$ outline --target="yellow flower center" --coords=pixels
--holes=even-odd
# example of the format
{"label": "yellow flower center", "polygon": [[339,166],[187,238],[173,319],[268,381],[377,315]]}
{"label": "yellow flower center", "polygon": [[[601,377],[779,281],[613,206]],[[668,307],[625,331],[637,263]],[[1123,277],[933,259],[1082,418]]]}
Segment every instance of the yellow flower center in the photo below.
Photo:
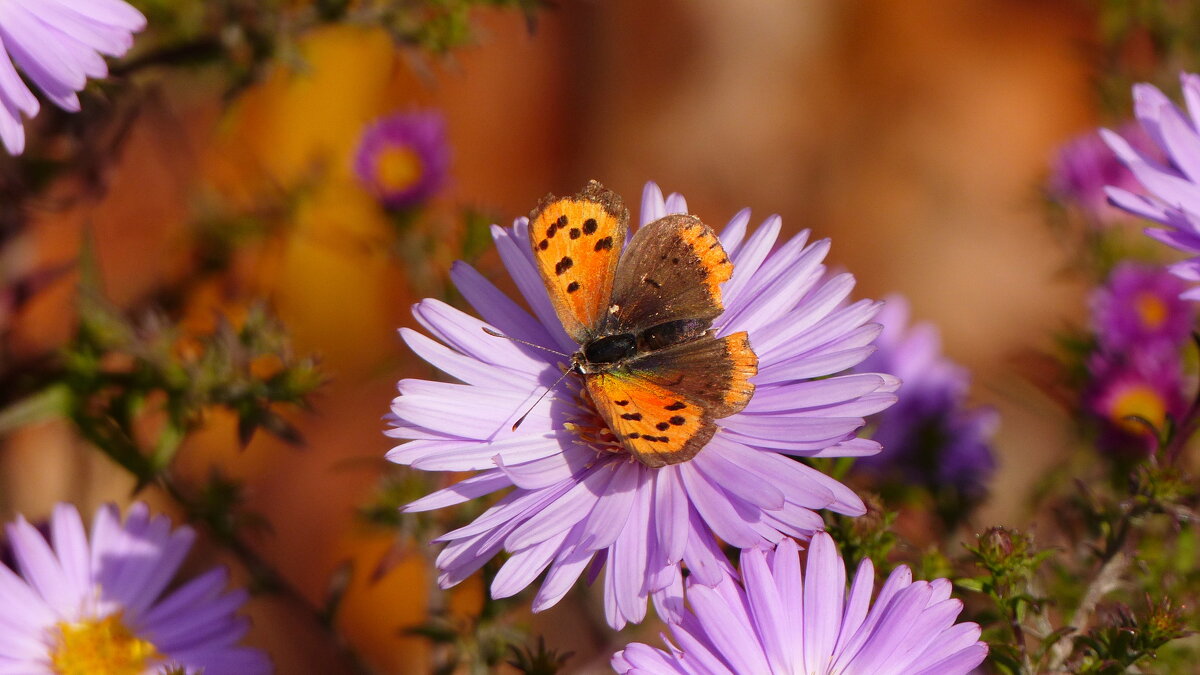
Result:
{"label": "yellow flower center", "polygon": [[139,675],[147,670],[149,662],[161,660],[162,656],[151,642],[136,637],[123,622],[121,613],[117,612],[101,619],[88,619],[74,623],[61,622],[57,624],[58,634],[55,646],[50,656],[53,672],[59,675],[93,675],[99,673],[110,675]]}
{"label": "yellow flower center", "polygon": [[1166,320],[1168,312],[1166,304],[1161,298],[1152,293],[1145,292],[1138,295],[1135,301],[1135,306],[1138,317],[1146,327],[1153,330],[1161,327]]}
{"label": "yellow flower center", "polygon": [[1161,428],[1166,418],[1166,404],[1162,397],[1152,388],[1144,384],[1130,387],[1116,396],[1110,412],[1110,418],[1113,423],[1133,434],[1145,434],[1149,432],[1142,422],[1130,418],[1135,417],[1146,420],[1156,428]]}
{"label": "yellow flower center", "polygon": [[405,146],[392,146],[381,151],[377,157],[375,165],[376,180],[381,187],[390,192],[399,192],[409,189],[419,181],[423,173],[423,164],[420,156],[409,147]]}

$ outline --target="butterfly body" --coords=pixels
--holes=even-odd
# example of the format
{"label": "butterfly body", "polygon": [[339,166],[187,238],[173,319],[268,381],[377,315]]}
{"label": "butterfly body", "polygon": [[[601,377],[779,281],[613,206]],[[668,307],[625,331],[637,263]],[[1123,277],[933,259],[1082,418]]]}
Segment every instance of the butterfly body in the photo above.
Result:
{"label": "butterfly body", "polygon": [[646,466],[657,467],[689,460],[711,439],[717,428],[714,421],[744,409],[755,389],[749,380],[757,371],[757,359],[744,332],[717,338],[711,322],[722,313],[719,284],[732,277],[732,265],[715,234],[695,216],[672,214],[640,228],[625,247],[629,215],[618,196],[594,181],[572,198],[546,197],[530,215],[530,240],[534,258],[558,316],[569,336],[581,346],[572,358],[571,370],[582,377],[592,403],[622,447]]}

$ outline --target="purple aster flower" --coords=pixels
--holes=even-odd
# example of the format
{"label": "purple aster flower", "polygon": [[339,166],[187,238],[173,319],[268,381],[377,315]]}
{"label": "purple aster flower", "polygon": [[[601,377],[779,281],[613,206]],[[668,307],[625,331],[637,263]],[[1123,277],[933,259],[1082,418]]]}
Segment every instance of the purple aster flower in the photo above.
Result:
{"label": "purple aster flower", "polygon": [[194,531],[184,526],[173,530],[166,516],[151,517],[145,503],[133,505],[124,524],[115,505],[101,508],[93,520],[90,543],[78,511],[70,504],[60,504],[54,509],[47,538],[22,517],[6,527],[16,567],[0,566],[0,672],[29,674],[136,673],[160,672],[169,667],[207,675],[271,672],[270,662],[262,651],[235,645],[248,630],[248,621],[234,614],[247,598],[244,590],[224,592],[228,576],[222,568],[212,570],[164,593],[194,541]]}
{"label": "purple aster flower", "polygon": [[1097,289],[1091,297],[1092,322],[1101,350],[1117,353],[1133,350],[1148,351],[1163,349],[1170,352],[1179,348],[1190,336],[1194,315],[1192,305],[1178,297],[1187,287],[1181,280],[1159,268],[1126,262],[1119,265],[1112,271],[1105,285]]}
{"label": "purple aster flower", "polygon": [[119,57],[132,46],[132,34],[145,28],[146,20],[142,14],[122,0],[0,0],[0,138],[10,154],[17,155],[24,150],[25,138],[21,115],[32,118],[39,112],[39,102],[14,68],[13,61],[48,99],[62,109],[73,112],[81,109],[76,93],[85,87],[87,78],[103,78],[109,73],[103,55]]}
{"label": "purple aster flower", "polygon": [[613,655],[612,664],[617,673],[721,675],[726,674],[814,675],[841,673],[956,675],[969,672],[986,658],[988,646],[979,640],[981,629],[976,623],[955,623],[963,604],[952,597],[950,580],[914,581],[908,567],[900,566],[888,577],[871,606],[875,570],[869,558],[860,563],[847,593],[846,569],[831,537],[824,532],[813,535],[803,576],[796,543],[786,538],[772,551],[746,549],[741,556],[741,584],[728,577],[712,588],[689,581],[688,600],[692,610],[668,627],[678,646],[667,641],[667,652],[638,642]]}
{"label": "purple aster flower", "polygon": [[[1071,139],[1059,149],[1052,163],[1049,184],[1050,195],[1060,202],[1078,207],[1092,222],[1107,225],[1127,217],[1123,212],[1110,206],[1105,190],[1108,185],[1132,191],[1139,187],[1137,180],[1106,144],[1098,131],[1092,130]],[[1121,135],[1143,152],[1150,152],[1152,147],[1147,136],[1132,122],[1121,128]]]}
{"label": "purple aster flower", "polygon": [[[490,588],[494,598],[513,595],[547,572],[532,606],[538,612],[559,602],[585,569],[593,580],[605,568],[605,610],[614,628],[644,619],[647,597],[654,597],[662,615],[681,609],[683,562],[696,582],[714,586],[730,570],[717,539],[740,548],[772,544],[788,536],[806,538],[824,527],[816,508],[860,516],[866,509],[854,491],[792,457],[860,456],[878,452],[879,444],[854,437],[865,416],[891,405],[897,380],[881,374],[835,375],[865,359],[880,328],[870,321],[880,304],[867,301],[844,304],[855,282],[848,273],[826,277],[822,263],[830,242],[807,243],[807,232],[776,246],[782,220],[773,215],[751,234],[749,209],[741,211],[719,236],[735,270],[721,288],[725,311],[713,324],[719,336],[746,330],[759,362],[753,397],[743,411],[717,421],[720,429],[692,460],[652,469],[595,438],[602,434],[598,414],[580,394],[581,382],[573,375],[557,384],[568,358],[485,334],[482,327],[568,355],[579,349],[560,325],[533,260],[525,217],[509,229],[493,227],[493,235],[503,261],[532,315],[461,261],[452,269],[452,279],[482,320],[430,298],[414,306],[414,316],[436,339],[402,328],[402,337],[419,356],[458,380],[457,384],[404,379],[392,407],[390,436],[409,441],[388,452],[391,461],[430,471],[478,471],[475,475],[406,506],[407,512],[440,508],[507,489],[502,498],[470,524],[440,537],[446,544],[437,559],[443,588],[461,582],[503,549],[510,554]],[[641,225],[688,209],[681,195],[664,196],[652,182],[643,193]],[[528,411],[523,424],[514,432],[513,423]],[[549,387],[547,401],[531,405]]]}
{"label": "purple aster flower", "polygon": [[425,201],[446,182],[450,158],[444,120],[440,114],[433,112],[393,114],[376,120],[364,130],[354,160],[354,168],[359,178],[387,208],[398,209],[414,206]]}
{"label": "purple aster flower", "polygon": [[951,490],[968,499],[980,498],[996,465],[990,443],[998,421],[995,411],[989,408],[969,408],[966,400],[970,382],[968,371],[942,356],[939,332],[929,323],[909,324],[909,304],[902,296],[890,296],[876,319],[884,328],[876,343],[878,350],[859,365],[855,370],[887,372],[896,375],[903,383],[898,393],[899,402],[874,418],[876,429],[871,437],[883,446],[885,452],[858,460],[855,465],[877,474],[896,475],[906,482],[928,486],[933,491]]}
{"label": "purple aster flower", "polygon": [[[1183,93],[1188,110],[1186,115],[1157,88],[1148,84],[1136,84],[1133,89],[1136,116],[1142,128],[1167,159],[1162,163],[1135,148],[1125,138],[1108,130],[1101,130],[1104,139],[1149,194],[1138,195],[1120,187],[1109,187],[1107,192],[1113,204],[1137,215],[1164,224],[1168,229],[1154,228],[1146,230],[1149,236],[1189,254],[1200,253],[1200,118],[1200,76],[1185,73],[1181,76]],[[1188,281],[1200,281],[1200,259],[1194,257],[1168,268],[1175,274]],[[1183,293],[1182,298],[1200,300],[1200,288],[1193,287]]]}
{"label": "purple aster flower", "polygon": [[1160,351],[1125,354],[1095,354],[1088,362],[1090,382],[1083,395],[1085,411],[1099,424],[1098,447],[1118,457],[1139,458],[1154,452],[1158,446],[1156,431],[1164,429],[1168,418],[1178,421],[1185,412],[1187,404],[1183,393],[1182,370],[1178,354]]}

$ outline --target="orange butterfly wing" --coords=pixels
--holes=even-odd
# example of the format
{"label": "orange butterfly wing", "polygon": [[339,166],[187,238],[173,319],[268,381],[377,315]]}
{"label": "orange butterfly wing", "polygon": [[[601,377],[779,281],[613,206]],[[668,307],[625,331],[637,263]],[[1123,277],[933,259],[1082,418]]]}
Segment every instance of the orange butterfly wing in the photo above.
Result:
{"label": "orange butterfly wing", "polygon": [[559,199],[549,194],[529,216],[530,240],[535,262],[556,312],[567,334],[579,343],[584,343],[593,337],[605,315],[610,301],[616,269],[628,228],[629,214],[620,197],[597,182],[591,180],[583,191],[572,197]]}
{"label": "orange butterfly wing", "polygon": [[757,371],[757,357],[750,347],[747,334],[741,332],[719,339],[706,337],[636,357],[615,369],[585,375],[585,383],[596,408],[620,443],[643,464],[653,468],[690,460],[705,446],[717,430],[715,420],[734,414],[745,407],[753,394],[754,386],[749,380]]}

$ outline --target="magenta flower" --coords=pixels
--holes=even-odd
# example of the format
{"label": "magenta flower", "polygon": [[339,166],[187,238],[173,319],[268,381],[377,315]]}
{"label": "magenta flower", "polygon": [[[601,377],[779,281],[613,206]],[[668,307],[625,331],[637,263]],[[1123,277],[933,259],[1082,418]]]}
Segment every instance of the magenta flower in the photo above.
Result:
{"label": "magenta flower", "polygon": [[813,535],[803,576],[796,543],[789,539],[782,540],[773,552],[756,549],[744,550],[741,557],[741,584],[730,577],[711,587],[689,581],[687,595],[691,610],[668,627],[678,646],[663,636],[667,651],[634,642],[611,658],[615,672],[635,674],[738,675],[746,673],[781,675],[869,674],[874,675],[953,675],[969,673],[985,659],[989,647],[979,640],[981,629],[976,623],[955,623],[963,604],[950,596],[952,585],[948,579],[914,582],[907,566],[897,567],[871,602],[875,571],[870,559],[862,560],[847,592],[845,567],[830,536],[824,532]]}
{"label": "magenta flower", "polygon": [[0,138],[10,154],[17,155],[24,151],[25,137],[21,116],[32,118],[39,112],[39,102],[13,67],[13,61],[48,99],[62,109],[73,112],[81,109],[76,93],[85,87],[88,78],[103,78],[109,73],[102,55],[120,57],[132,46],[132,34],[141,31],[146,25],[145,16],[122,0],[89,0],[85,2],[66,0],[0,0]]}
{"label": "magenta flower", "polygon": [[898,393],[898,403],[872,418],[876,428],[871,437],[886,450],[877,455],[860,459],[854,467],[927,487],[936,494],[946,493],[957,506],[961,497],[969,501],[982,497],[996,464],[990,442],[998,423],[997,414],[991,408],[970,407],[966,402],[971,379],[967,371],[943,356],[938,328],[928,322],[909,325],[909,305],[903,296],[886,297],[884,308],[876,319],[884,328],[876,343],[879,349],[859,365],[856,370],[885,372],[898,376],[903,383]]}
{"label": "magenta flower", "polygon": [[387,208],[396,209],[414,206],[424,202],[445,184],[448,173],[450,156],[444,121],[440,114],[433,112],[397,113],[376,120],[364,130],[354,160],[354,169],[360,180]]}
{"label": "magenta flower", "polygon": [[16,570],[0,564],[0,672],[45,675],[88,673],[149,673],[172,667],[206,675],[270,673],[272,664],[260,650],[236,646],[248,629],[248,622],[234,613],[247,600],[245,591],[225,591],[228,576],[222,568],[212,570],[167,591],[194,540],[194,532],[185,526],[172,530],[170,521],[162,516],[151,518],[145,503],[134,504],[123,524],[116,506],[105,506],[96,513],[89,540],[78,512],[73,505],[60,504],[55,508],[46,537],[21,517],[6,527]]}
{"label": "magenta flower", "polygon": [[1186,410],[1187,403],[1183,391],[1183,376],[1178,352],[1156,351],[1124,354],[1095,354],[1088,361],[1090,383],[1084,392],[1084,410],[1099,424],[1098,446],[1116,457],[1142,458],[1158,448],[1157,434],[1165,429],[1168,418],[1179,421]]}
{"label": "magenta flower", "polygon": [[1091,298],[1092,321],[1100,349],[1113,353],[1162,350],[1173,353],[1187,341],[1192,329],[1194,314],[1192,305],[1178,297],[1187,288],[1183,281],[1159,268],[1126,262],[1114,268],[1104,286],[1096,289]]}
{"label": "magenta flower", "polygon": [[[460,382],[402,381],[392,407],[390,436],[408,441],[388,452],[389,460],[429,471],[477,471],[475,475],[406,506],[407,512],[437,509],[507,489],[508,493],[473,522],[438,539],[448,543],[437,558],[443,588],[462,581],[503,550],[510,554],[490,588],[494,597],[510,597],[547,572],[532,605],[536,612],[559,601],[586,569],[592,579],[604,568],[605,607],[609,623],[616,628],[644,619],[647,598],[653,596],[664,614],[681,609],[683,563],[697,583],[715,586],[729,570],[717,540],[742,548],[772,544],[788,536],[806,538],[824,527],[816,508],[857,516],[866,510],[851,489],[792,458],[864,455],[878,452],[879,444],[854,437],[865,416],[892,404],[897,381],[889,375],[872,374],[837,375],[867,357],[880,327],[868,322],[880,306],[874,302],[844,303],[855,282],[848,273],[826,277],[822,261],[829,247],[828,240],[807,244],[807,232],[775,247],[782,221],[774,215],[749,235],[750,212],[744,209],[725,227],[720,239],[734,266],[733,277],[721,287],[725,311],[713,324],[719,336],[745,330],[760,362],[753,397],[743,412],[718,420],[719,432],[691,460],[654,469],[594,441],[595,410],[580,395],[580,382],[573,375],[557,385],[566,358],[483,333],[483,327],[570,355],[579,349],[560,325],[534,264],[524,217],[510,229],[492,228],[499,253],[532,315],[463,262],[452,268],[452,279],[482,320],[430,298],[414,306],[414,316],[436,339],[402,328],[402,337],[416,353]],[[666,198],[652,182],[643,193],[641,225],[687,209],[681,195]],[[554,384],[546,400],[531,407],[535,399]],[[528,410],[528,417],[516,431],[510,428]]]}
{"label": "magenta flower", "polygon": [[[1142,128],[1167,159],[1163,163],[1134,148],[1126,139],[1108,130],[1101,130],[1104,139],[1149,194],[1141,196],[1120,187],[1109,187],[1107,192],[1113,204],[1137,215],[1164,224],[1168,229],[1150,228],[1147,235],[1191,255],[1200,254],[1200,118],[1200,76],[1185,73],[1181,77],[1183,93],[1188,110],[1186,115],[1157,88],[1148,84],[1136,84],[1133,89],[1136,116]],[[1188,281],[1200,281],[1200,259],[1194,257],[1170,267],[1171,272]],[[1181,295],[1190,300],[1200,300],[1200,288],[1193,287]]]}
{"label": "magenta flower", "polygon": [[[1109,204],[1105,187],[1113,186],[1132,191],[1139,187],[1137,180],[1106,144],[1100,134],[1093,130],[1070,139],[1059,149],[1052,163],[1048,186],[1051,197],[1062,203],[1075,206],[1095,224],[1106,225],[1129,217],[1125,213]],[[1121,135],[1141,151],[1149,152],[1152,147],[1147,136],[1132,122],[1121,128]]]}

